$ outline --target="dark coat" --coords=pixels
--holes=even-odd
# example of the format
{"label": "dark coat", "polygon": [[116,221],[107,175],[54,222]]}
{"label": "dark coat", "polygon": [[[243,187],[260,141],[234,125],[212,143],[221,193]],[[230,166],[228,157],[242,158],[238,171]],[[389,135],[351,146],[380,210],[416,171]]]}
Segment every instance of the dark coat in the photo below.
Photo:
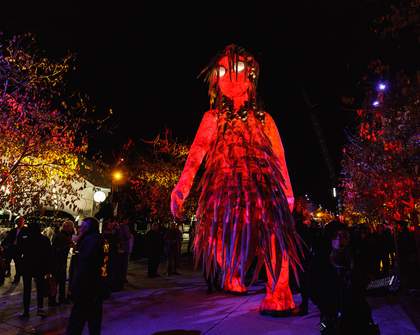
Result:
{"label": "dark coat", "polygon": [[93,232],[85,236],[77,243],[77,253],[72,281],[70,285],[72,299],[76,301],[82,301],[102,299],[104,284],[101,275],[101,268],[104,262],[103,239],[99,233]]}
{"label": "dark coat", "polygon": [[368,334],[363,330],[367,329],[372,321],[371,314],[371,310],[365,298],[365,288],[367,284],[367,276],[359,256],[355,256],[351,246],[340,252],[334,252],[331,248],[330,237],[324,235],[322,240],[316,246],[314,255],[311,259],[310,274],[313,300],[320,310],[322,320],[329,320],[340,319],[338,326],[346,331],[339,334]]}
{"label": "dark coat", "polygon": [[166,233],[165,232],[164,239],[166,250],[169,253],[177,252],[181,245],[182,241],[182,234],[179,229],[175,228],[176,229],[169,229]]}
{"label": "dark coat", "polygon": [[18,246],[19,254],[22,261],[22,273],[28,275],[35,276],[44,275],[52,272],[52,250],[50,240],[45,236],[38,232],[32,232],[25,229],[25,233],[20,235]]}
{"label": "dark coat", "polygon": [[146,256],[149,257],[160,257],[162,251],[163,241],[161,234],[159,231],[150,230],[146,233],[145,238],[145,242]]}

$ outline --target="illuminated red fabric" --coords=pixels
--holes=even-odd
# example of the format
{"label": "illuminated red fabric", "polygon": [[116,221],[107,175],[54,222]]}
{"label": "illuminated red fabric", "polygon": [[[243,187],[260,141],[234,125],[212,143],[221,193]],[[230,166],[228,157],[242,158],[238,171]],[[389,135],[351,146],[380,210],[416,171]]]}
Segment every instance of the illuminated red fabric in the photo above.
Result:
{"label": "illuminated red fabric", "polygon": [[[248,112],[245,119],[236,117],[232,119],[220,109],[216,108],[208,111],[204,114],[179,181],[172,193],[171,208],[174,216],[179,217],[182,212],[182,205],[189,193],[195,176],[204,159],[205,169],[199,185],[200,193],[197,215],[198,222],[194,244],[194,250],[196,262],[202,261],[207,274],[212,275],[218,268],[222,270],[222,284],[225,291],[246,292],[245,276],[256,256],[258,261],[254,274],[255,279],[262,265],[265,265],[268,279],[266,296],[261,305],[262,310],[282,311],[295,307],[289,284],[289,263],[295,271],[299,261],[296,235],[291,214],[294,198],[285,160],[283,145],[274,120],[266,112],[263,120],[259,119],[253,111]],[[255,92],[246,70],[236,73],[235,68],[231,66],[229,57],[220,57],[217,64],[224,67],[228,72],[220,78],[215,72],[210,80],[217,81],[218,92],[233,101],[234,111],[238,110]],[[238,61],[247,59],[239,56]]]}

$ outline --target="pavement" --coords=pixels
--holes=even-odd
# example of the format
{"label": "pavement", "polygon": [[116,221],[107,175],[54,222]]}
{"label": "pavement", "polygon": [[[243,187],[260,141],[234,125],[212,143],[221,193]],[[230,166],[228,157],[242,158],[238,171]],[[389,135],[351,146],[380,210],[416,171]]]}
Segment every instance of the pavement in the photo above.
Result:
{"label": "pavement", "polygon": [[[160,266],[161,277],[151,279],[146,276],[146,260],[131,261],[129,266],[128,281],[123,291],[113,293],[111,297],[105,301],[102,329],[102,335],[220,335],[224,334],[235,335],[313,335],[318,334],[319,313],[315,305],[310,305],[309,314],[302,317],[275,318],[258,314],[258,307],[264,295],[264,285],[260,281],[252,287],[248,295],[236,296],[220,293],[206,294],[206,287],[200,271],[193,270],[188,259],[184,258],[179,271],[182,275],[164,276],[164,266]],[[13,287],[8,278],[0,290],[0,335],[33,334],[44,334],[53,335],[64,334],[70,312],[71,305],[66,305],[47,308],[48,316],[44,318],[36,316],[35,291],[32,295],[31,317],[25,321],[18,319],[22,304],[22,284]],[[420,328],[415,328],[420,314],[420,309],[415,310],[419,305],[420,297],[412,295],[409,300],[399,296],[370,297],[369,302],[372,308],[375,322],[379,324],[382,335],[420,335]],[[295,295],[296,303],[300,301],[299,295]],[[88,334],[86,328],[83,334]]]}

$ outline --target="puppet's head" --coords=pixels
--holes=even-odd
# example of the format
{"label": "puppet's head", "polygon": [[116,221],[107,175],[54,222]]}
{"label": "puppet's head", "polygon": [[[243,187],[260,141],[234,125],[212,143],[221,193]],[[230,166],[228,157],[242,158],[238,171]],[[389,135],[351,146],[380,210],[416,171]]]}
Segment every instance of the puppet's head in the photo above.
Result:
{"label": "puppet's head", "polygon": [[205,79],[209,84],[209,89],[210,103],[212,107],[216,106],[220,104],[224,96],[233,99],[239,96],[247,95],[247,100],[252,101],[256,101],[256,90],[259,72],[259,66],[253,56],[237,45],[230,44],[214,58],[206,68],[202,71],[200,75],[205,73]]}

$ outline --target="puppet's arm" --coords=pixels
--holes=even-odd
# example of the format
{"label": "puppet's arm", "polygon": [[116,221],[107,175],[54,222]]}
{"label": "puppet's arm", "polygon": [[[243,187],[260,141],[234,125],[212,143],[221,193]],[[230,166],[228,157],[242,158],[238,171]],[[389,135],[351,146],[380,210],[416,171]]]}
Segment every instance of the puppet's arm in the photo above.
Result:
{"label": "puppet's arm", "polygon": [[212,111],[208,111],[204,115],[192,144],[181,176],[177,184],[171,194],[171,211],[174,217],[180,217],[182,213],[182,206],[190,191],[196,174],[203,160],[216,133],[217,127],[216,116]]}
{"label": "puppet's arm", "polygon": [[278,158],[280,162],[281,172],[284,179],[284,184],[283,189],[287,198],[288,204],[289,204],[289,208],[292,213],[294,205],[294,197],[293,192],[286,163],[284,149],[282,143],[281,138],[276,125],[274,121],[270,115],[266,114],[267,128],[268,131],[267,134],[272,144],[274,152]]}

